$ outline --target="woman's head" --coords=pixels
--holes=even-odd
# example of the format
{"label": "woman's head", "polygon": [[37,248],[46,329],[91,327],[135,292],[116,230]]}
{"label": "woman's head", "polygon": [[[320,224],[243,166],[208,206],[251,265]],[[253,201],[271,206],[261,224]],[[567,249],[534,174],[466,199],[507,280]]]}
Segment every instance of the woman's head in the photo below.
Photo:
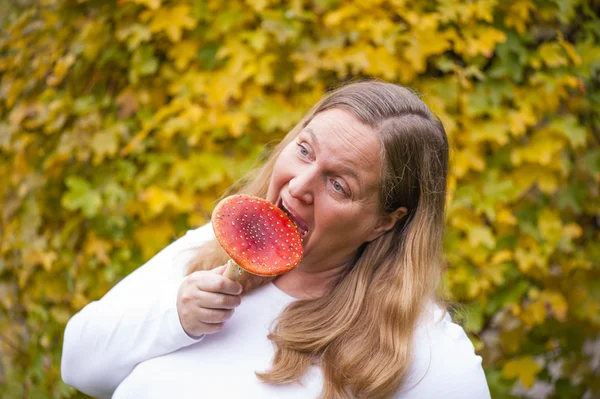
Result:
{"label": "woman's head", "polygon": [[391,228],[396,219],[390,215],[380,215],[379,194],[381,179],[381,145],[376,132],[369,126],[365,125],[352,114],[342,108],[332,108],[315,114],[294,140],[283,149],[277,159],[271,177],[266,199],[285,210],[296,223],[303,234],[304,258],[299,268],[314,270],[329,269],[351,263],[358,249],[363,243],[372,241]]}
{"label": "woman's head", "polygon": [[442,221],[447,172],[448,146],[443,127],[416,95],[403,87],[383,82],[362,82],[344,86],[325,97],[286,138],[281,146],[276,149],[266,198],[287,210],[305,234],[305,265],[335,265],[352,260],[358,248],[393,230],[400,231],[407,220],[411,219],[420,205],[434,222]]}

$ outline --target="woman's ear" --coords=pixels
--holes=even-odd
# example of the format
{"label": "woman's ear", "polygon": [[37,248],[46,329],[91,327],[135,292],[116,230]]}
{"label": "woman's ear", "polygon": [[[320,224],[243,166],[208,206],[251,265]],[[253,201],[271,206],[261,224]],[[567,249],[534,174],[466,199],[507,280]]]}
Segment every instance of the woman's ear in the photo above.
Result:
{"label": "woman's ear", "polygon": [[408,211],[406,207],[401,207],[390,213],[385,215],[379,216],[377,221],[373,228],[372,232],[369,239],[366,241],[370,242],[378,238],[389,230],[393,229],[397,222],[403,218],[407,215]]}

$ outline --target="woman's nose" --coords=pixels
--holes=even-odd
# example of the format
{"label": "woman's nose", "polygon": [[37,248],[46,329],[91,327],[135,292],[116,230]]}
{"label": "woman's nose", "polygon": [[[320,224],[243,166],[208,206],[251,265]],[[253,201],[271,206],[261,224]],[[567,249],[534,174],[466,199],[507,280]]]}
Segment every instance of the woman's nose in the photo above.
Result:
{"label": "woman's nose", "polygon": [[307,170],[297,174],[291,179],[289,183],[289,191],[291,196],[307,204],[312,204],[314,199],[313,192],[314,178],[313,174],[315,174],[309,170]]}

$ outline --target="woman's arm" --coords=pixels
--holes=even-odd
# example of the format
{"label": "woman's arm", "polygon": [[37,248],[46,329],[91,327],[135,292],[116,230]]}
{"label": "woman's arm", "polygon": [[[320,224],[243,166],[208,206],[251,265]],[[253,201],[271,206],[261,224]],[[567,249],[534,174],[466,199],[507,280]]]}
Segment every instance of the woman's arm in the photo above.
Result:
{"label": "woman's arm", "polygon": [[63,380],[83,392],[96,397],[109,397],[119,384],[138,363],[173,351],[199,341],[186,334],[180,322],[176,305],[178,290],[185,276],[186,264],[195,251],[190,250],[213,238],[212,227],[208,224],[201,228],[190,232],[160,252],[145,264],[126,277],[98,301],[92,302],[71,318],[65,329],[61,368]]}

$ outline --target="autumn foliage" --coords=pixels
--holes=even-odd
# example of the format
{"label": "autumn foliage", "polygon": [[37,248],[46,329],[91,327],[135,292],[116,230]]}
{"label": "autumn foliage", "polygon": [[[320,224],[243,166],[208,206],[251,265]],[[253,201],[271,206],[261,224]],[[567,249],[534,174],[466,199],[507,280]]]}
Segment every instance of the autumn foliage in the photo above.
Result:
{"label": "autumn foliage", "polygon": [[331,0],[170,0],[81,0],[0,1],[5,16],[0,22],[0,397],[75,397],[80,395],[59,380],[63,328],[71,315],[106,291],[184,231],[204,224],[221,193],[255,164],[327,89],[344,81],[372,77],[413,86],[444,122],[452,145],[448,211],[446,292],[458,304],[454,318],[462,321],[482,359],[493,397],[591,398],[600,396],[600,24],[598,1],[524,0],[351,1]]}

